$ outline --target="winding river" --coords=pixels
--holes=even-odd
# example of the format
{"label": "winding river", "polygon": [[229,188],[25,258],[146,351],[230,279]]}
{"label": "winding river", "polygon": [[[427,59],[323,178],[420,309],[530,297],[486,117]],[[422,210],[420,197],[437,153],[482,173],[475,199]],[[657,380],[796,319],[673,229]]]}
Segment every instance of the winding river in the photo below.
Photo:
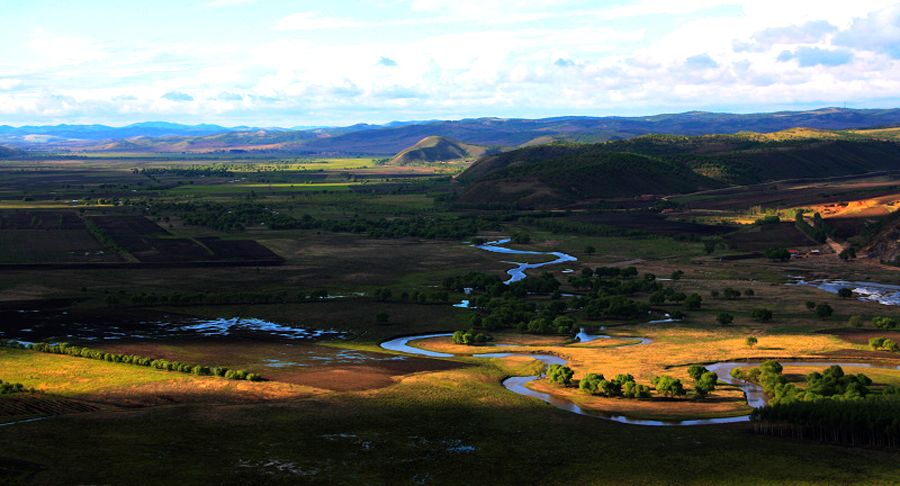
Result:
{"label": "winding river", "polygon": [[[584,409],[570,400],[533,390],[526,385],[543,377],[542,375],[514,376],[504,379],[502,385],[513,393],[538,399],[562,410],[577,414],[626,424],[644,426],[692,426],[736,423],[750,421],[750,415],[684,420],[654,420],[633,418],[623,415]],[[718,374],[720,382],[735,386],[742,390],[750,407],[759,408],[765,405],[766,398],[761,386],[731,377],[731,370],[738,367],[759,366],[760,361],[732,361],[709,364],[705,367]],[[500,246],[511,240],[502,239],[476,246],[476,248],[497,253],[509,254],[554,255],[556,259],[548,262],[533,264],[514,262],[517,266],[507,272],[510,276],[506,284],[526,279],[525,271],[559,263],[577,261],[576,257],[560,252],[543,252],[516,250]],[[410,345],[413,341],[452,336],[452,333],[435,333],[397,338],[381,343],[382,349],[433,358],[455,358],[459,355],[428,350]],[[546,366],[554,364],[564,365],[568,362],[559,356],[546,354],[508,353],[473,353],[474,358],[500,358],[520,356],[536,359]],[[856,362],[800,361],[779,361],[784,366],[826,366],[858,367],[900,370],[900,366],[888,367]],[[588,342],[598,339],[633,339],[637,341],[622,346],[651,344],[651,339],[637,336],[612,336],[604,334],[589,334],[583,327],[576,337],[579,342]],[[651,321],[647,324],[673,322],[669,318]],[[468,301],[464,301],[465,305],[456,305],[460,307],[468,307]]]}

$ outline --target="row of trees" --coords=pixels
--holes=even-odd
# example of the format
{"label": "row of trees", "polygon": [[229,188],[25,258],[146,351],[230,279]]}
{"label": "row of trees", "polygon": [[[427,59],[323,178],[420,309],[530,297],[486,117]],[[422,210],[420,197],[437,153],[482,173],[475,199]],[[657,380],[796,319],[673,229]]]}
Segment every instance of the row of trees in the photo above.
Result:
{"label": "row of trees", "polygon": [[729,287],[725,287],[722,291],[714,290],[710,291],[710,297],[717,298],[721,297],[727,300],[735,300],[739,299],[742,295],[748,297],[755,296],[755,291],[751,288],[746,288],[743,292],[739,290]]}
{"label": "row of trees", "polygon": [[243,370],[233,370],[226,367],[213,367],[197,364],[191,364],[161,359],[155,359],[143,356],[111,353],[80,346],[72,346],[66,343],[51,344],[47,343],[34,343],[25,348],[40,352],[72,356],[104,361],[112,363],[120,363],[148,367],[160,370],[174,371],[202,376],[216,376],[234,380],[262,381],[262,376]]}
{"label": "row of trees", "polygon": [[[584,392],[595,396],[635,398],[650,398],[651,390],[648,386],[637,383],[631,374],[618,374],[612,379],[607,380],[602,373],[588,373],[578,381],[578,388]],[[718,378],[717,374],[701,366],[694,365],[688,369],[688,373],[694,380],[693,398],[704,398],[716,388]],[[665,375],[654,377],[652,382],[657,394],[671,398],[686,396],[688,392],[680,379]],[[562,386],[571,386],[573,382],[574,371],[566,365],[553,364],[549,366],[546,372],[546,378],[552,383]]]}

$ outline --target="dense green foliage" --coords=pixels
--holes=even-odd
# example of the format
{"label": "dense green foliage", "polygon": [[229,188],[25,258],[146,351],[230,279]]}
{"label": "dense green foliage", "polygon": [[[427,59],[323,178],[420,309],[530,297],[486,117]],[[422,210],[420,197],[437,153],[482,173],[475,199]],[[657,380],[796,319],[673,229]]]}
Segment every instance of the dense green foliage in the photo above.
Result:
{"label": "dense green foliage", "polygon": [[770,398],[769,404],[789,403],[799,401],[813,401],[823,399],[857,399],[867,396],[870,392],[868,387],[872,384],[872,380],[864,374],[845,374],[841,366],[833,365],[827,368],[822,372],[812,372],[805,377],[805,386],[801,388],[792,383],[788,383],[782,373],[783,369],[780,363],[770,360],[762,363],[759,367],[744,371],[738,368],[732,370],[731,375],[735,378],[759,384]]}
{"label": "dense green foliage", "polygon": [[592,395],[607,397],[644,398],[649,398],[650,394],[650,388],[644,385],[637,384],[633,376],[629,374],[619,374],[614,378],[608,381],[602,374],[590,373],[579,380],[579,388],[583,391]]}
{"label": "dense green foliage", "polygon": [[571,384],[574,373],[572,369],[566,366],[557,364],[551,364],[546,371],[546,376],[549,381],[558,385],[567,386]]}
{"label": "dense green foliage", "polygon": [[662,375],[655,377],[652,381],[652,383],[658,393],[664,396],[671,398],[681,396],[685,396],[687,392],[680,379],[675,378],[668,375]]}

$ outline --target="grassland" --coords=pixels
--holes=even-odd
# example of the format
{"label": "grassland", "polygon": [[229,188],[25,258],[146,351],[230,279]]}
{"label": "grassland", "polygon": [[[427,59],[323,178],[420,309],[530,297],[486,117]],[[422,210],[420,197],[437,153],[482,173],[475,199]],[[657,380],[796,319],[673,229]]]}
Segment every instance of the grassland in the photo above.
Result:
{"label": "grassland", "polygon": [[[896,484],[898,452],[833,446],[754,435],[746,424],[673,428],[635,427],[574,415],[507,391],[499,384],[505,376],[537,374],[540,365],[528,358],[483,359],[464,356],[486,349],[451,345],[445,338],[421,343],[422,347],[464,355],[453,359],[430,359],[385,353],[377,344],[391,337],[469,328],[472,311],[450,306],[465,295],[442,288],[444,278],[481,271],[503,277],[511,261],[545,261],[547,256],[524,257],[483,252],[457,239],[383,238],[318,229],[273,229],[260,224],[234,231],[187,224],[178,216],[146,211],[157,204],[189,201],[262,206],[293,217],[387,220],[421,217],[479,217],[493,224],[476,236],[489,239],[526,232],[532,241],[516,248],[572,253],[579,261],[547,268],[567,293],[585,294],[568,283],[585,268],[634,266],[680,292],[701,294],[704,304],[678,323],[644,325],[645,319],[589,319],[581,309],[568,313],[586,326],[606,326],[613,339],[573,345],[566,336],[523,335],[508,329],[494,334],[511,352],[544,352],[566,357],[579,378],[588,372],[633,374],[643,385],[662,372],[685,379],[688,364],[760,358],[897,362],[897,356],[869,350],[864,343],[874,328],[847,329],[849,316],[891,315],[893,308],[836,296],[811,287],[787,286],[788,275],[898,282],[896,270],[840,261],[833,253],[781,263],[762,258],[728,261],[720,257],[760,249],[795,236],[745,227],[698,225],[699,218],[742,214],[755,205],[768,207],[780,191],[784,206],[815,203],[820,192],[891,191],[890,179],[865,187],[837,186],[709,193],[682,198],[678,211],[648,215],[648,208],[576,211],[552,216],[576,224],[608,225],[615,230],[599,237],[573,231],[552,232],[534,221],[549,216],[538,212],[455,205],[453,182],[420,167],[386,168],[364,158],[320,161],[195,155],[185,159],[169,156],[61,158],[0,171],[0,202],[22,215],[71,200],[90,201],[75,218],[141,217],[165,231],[164,240],[254,240],[284,259],[283,266],[250,266],[4,269],[0,274],[0,337],[66,339],[109,351],[246,368],[269,379],[257,384],[186,375],[98,361],[0,348],[0,378],[40,389],[40,394],[0,399],[0,422],[47,416],[45,420],[0,427],[0,482],[11,484],[129,483],[137,476],[150,483],[237,484],[258,481],[274,484],[454,484],[490,481],[495,484],[763,484]],[[532,386],[597,410],[654,418],[728,416],[747,412],[738,390],[722,385],[707,401],[603,399],[540,382]],[[237,331],[225,336],[189,335],[150,339],[97,339],[111,332],[140,335],[168,320],[180,323],[222,317],[262,318],[281,325],[342,331],[343,339],[314,341],[292,340],[261,332]],[[68,238],[36,223],[34,239],[0,230],[0,254],[8,261],[71,260],[35,241],[51,234],[46,246],[103,248],[102,242]],[[133,300],[133,296],[188,294],[205,293],[198,302]],[[860,369],[880,385],[900,383],[900,372]],[[836,314],[824,321],[805,308],[806,301],[831,304]],[[734,300],[710,295],[727,287],[755,291]],[[181,169],[204,170],[221,166],[236,174],[199,176]],[[754,321],[752,311],[765,306],[775,314],[771,322]],[[707,255],[702,240],[722,236],[723,244]],[[295,298],[323,288],[338,299]],[[684,310],[678,303],[653,305],[656,314]],[[245,296],[285,295],[283,302],[255,302]],[[732,326],[718,325],[715,317],[725,311],[735,316]],[[547,295],[522,296],[528,304],[546,304]],[[634,335],[651,338],[651,343],[633,347]],[[685,272],[678,281],[666,280],[676,269]],[[746,346],[747,336],[759,338],[756,347]],[[446,302],[427,296],[446,292]],[[792,377],[810,370],[789,368]],[[390,288],[390,298],[374,296]],[[141,167],[167,170],[140,173]]]}

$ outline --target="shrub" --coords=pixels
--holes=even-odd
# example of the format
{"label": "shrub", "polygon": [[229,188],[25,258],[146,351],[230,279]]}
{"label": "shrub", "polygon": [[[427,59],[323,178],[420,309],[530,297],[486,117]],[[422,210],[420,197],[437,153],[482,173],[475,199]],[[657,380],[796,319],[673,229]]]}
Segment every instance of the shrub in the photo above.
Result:
{"label": "shrub", "polygon": [[745,339],[745,342],[747,346],[752,348],[754,346],[758,343],[758,339],[756,337],[750,336]]}
{"label": "shrub", "polygon": [[816,314],[819,318],[824,320],[832,316],[834,311],[832,307],[828,304],[823,303],[816,306],[815,311]]}
{"label": "shrub", "polygon": [[859,328],[863,327],[864,323],[864,319],[860,316],[858,315],[852,315],[848,320],[848,325],[853,326],[851,327]]}
{"label": "shrub", "polygon": [[733,324],[734,318],[731,314],[727,313],[719,313],[716,317],[717,322],[721,325],[728,325]]}
{"label": "shrub", "polygon": [[751,314],[752,318],[759,322],[767,322],[771,321],[773,317],[773,313],[770,309],[760,308],[758,309],[754,309]]}
{"label": "shrub", "polygon": [[843,287],[838,290],[838,296],[842,298],[852,298],[853,296],[853,291],[852,289],[847,287]]}

